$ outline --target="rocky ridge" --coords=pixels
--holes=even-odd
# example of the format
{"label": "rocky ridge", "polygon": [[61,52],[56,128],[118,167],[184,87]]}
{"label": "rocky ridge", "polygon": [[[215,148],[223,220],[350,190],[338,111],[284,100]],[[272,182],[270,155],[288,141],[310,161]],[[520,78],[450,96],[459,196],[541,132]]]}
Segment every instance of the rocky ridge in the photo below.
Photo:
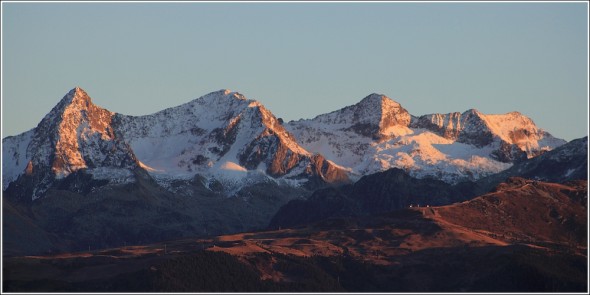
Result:
{"label": "rocky ridge", "polygon": [[111,123],[114,114],[93,104],[89,96],[81,88],[74,88],[41,120],[37,127],[20,135],[3,139],[3,191],[11,183],[22,176],[35,183],[31,197],[35,199],[43,195],[53,182],[58,181],[79,170],[83,169],[101,179],[108,178],[114,181],[120,178],[126,178],[130,176],[129,171],[134,169],[138,166],[138,162],[133,152],[127,143],[115,133]]}
{"label": "rocky ridge", "polygon": [[177,107],[171,108],[147,116],[128,116],[114,113],[94,105],[86,92],[79,88],[74,88],[45,117],[37,127],[20,135],[3,139],[4,152],[3,157],[3,191],[12,183],[21,188],[21,193],[33,199],[43,196],[49,187],[57,187],[59,182],[75,172],[91,175],[92,179],[115,183],[134,182],[134,169],[145,169],[165,188],[172,181],[180,179],[191,180],[197,173],[207,178],[206,185],[221,181],[227,193],[234,193],[242,187],[254,183],[272,181],[295,186],[347,182],[347,172],[320,155],[311,153],[299,146],[290,133],[286,131],[275,116],[257,101],[247,99],[241,94],[227,90],[214,92]]}
{"label": "rocky ridge", "polygon": [[565,141],[554,137],[547,132],[537,127],[531,119],[517,112],[495,115],[487,115],[473,109],[461,113],[439,114],[431,114],[418,117],[412,115],[397,102],[381,94],[371,94],[358,103],[327,114],[320,115],[315,118],[288,122],[286,127],[299,141],[304,148],[318,152],[330,160],[351,170],[353,174],[361,176],[393,168],[399,168],[418,178],[433,177],[449,183],[456,183],[467,180],[474,180],[506,169],[516,163],[539,155],[565,143]]}

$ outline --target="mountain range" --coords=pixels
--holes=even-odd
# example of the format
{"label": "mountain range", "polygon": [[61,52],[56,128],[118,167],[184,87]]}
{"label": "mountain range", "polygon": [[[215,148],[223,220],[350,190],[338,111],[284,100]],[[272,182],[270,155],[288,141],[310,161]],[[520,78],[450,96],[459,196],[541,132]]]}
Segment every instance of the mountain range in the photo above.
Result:
{"label": "mountain range", "polygon": [[410,114],[398,103],[383,95],[371,94],[356,104],[312,119],[283,123],[260,103],[228,90],[213,92],[182,105],[144,116],[129,116],[111,112],[96,105],[82,88],[74,88],[43,118],[36,128],[18,135],[3,139],[3,191],[22,177],[31,179],[35,187],[23,197],[37,199],[74,172],[81,171],[95,180],[116,184],[135,181],[131,171],[144,168],[162,187],[179,192],[170,186],[173,181],[193,179],[198,174],[206,188],[220,183],[226,195],[234,194],[246,185],[270,181],[295,187],[304,186],[316,188],[324,184],[336,184],[354,181],[362,176],[396,167],[417,178],[434,177],[448,183],[477,179],[504,170],[525,159],[532,158],[566,143],[536,126],[531,119],[517,112],[500,115],[486,115],[472,109],[463,113],[433,114],[416,117]]}
{"label": "mountain range", "polygon": [[175,107],[139,117],[119,114],[97,106],[83,89],[77,87],[68,92],[34,129],[2,139],[2,251],[8,262],[3,267],[5,291],[298,291],[517,291],[546,290],[578,291],[584,289],[587,222],[588,136],[568,142],[550,135],[522,113],[485,114],[473,109],[460,113],[412,115],[397,102],[381,94],[371,94],[352,105],[311,119],[283,122],[260,103],[228,90],[216,91]]}
{"label": "mountain range", "polygon": [[206,187],[215,179],[224,183],[227,191],[235,188],[234,182],[255,182],[260,178],[276,179],[295,184],[316,179],[328,183],[348,180],[344,171],[320,155],[315,155],[300,147],[278,121],[274,115],[258,102],[246,99],[242,95],[225,90],[208,94],[186,104],[150,115],[135,117],[113,113],[94,105],[86,92],[76,87],[68,93],[34,129],[14,137],[4,138],[3,169],[3,189],[23,175],[33,179],[35,187],[30,197],[34,199],[41,197],[49,187],[77,171],[83,171],[94,179],[117,183],[134,181],[130,171],[137,168],[144,169],[152,174],[164,186],[174,179],[190,179],[198,173],[208,176]]}

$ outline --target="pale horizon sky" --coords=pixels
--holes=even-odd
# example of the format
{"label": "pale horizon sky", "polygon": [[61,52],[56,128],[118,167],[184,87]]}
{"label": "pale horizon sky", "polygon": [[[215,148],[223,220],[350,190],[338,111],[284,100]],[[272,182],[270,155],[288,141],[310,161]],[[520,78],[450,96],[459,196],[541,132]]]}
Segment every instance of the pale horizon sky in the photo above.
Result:
{"label": "pale horizon sky", "polygon": [[2,137],[19,134],[36,126],[70,89],[79,86],[86,90],[96,104],[111,111],[131,115],[144,115],[182,104],[218,89],[230,89],[262,103],[277,116],[287,121],[313,117],[354,104],[370,93],[381,93],[397,101],[413,115],[460,112],[473,108],[487,114],[519,111],[556,137],[570,140],[588,135],[588,4],[584,2],[566,3],[213,3],[2,3]]}

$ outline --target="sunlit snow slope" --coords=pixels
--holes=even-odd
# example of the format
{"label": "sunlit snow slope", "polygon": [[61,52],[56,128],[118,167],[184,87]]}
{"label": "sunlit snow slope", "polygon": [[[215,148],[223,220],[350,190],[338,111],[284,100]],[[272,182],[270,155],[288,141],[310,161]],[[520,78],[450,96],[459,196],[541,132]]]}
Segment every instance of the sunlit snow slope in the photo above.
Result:
{"label": "sunlit snow slope", "polygon": [[356,175],[365,175],[395,167],[404,169],[412,175],[421,178],[430,176],[453,183],[463,180],[472,180],[507,169],[515,162],[538,155],[566,143],[539,128],[528,117],[516,112],[500,115],[486,115],[474,110],[469,110],[463,113],[433,114],[416,117],[411,115],[398,103],[383,95],[371,94],[356,104],[327,114],[320,115],[312,119],[289,122],[286,127],[297,139],[300,144],[308,150],[323,154],[326,158],[353,171]]}
{"label": "sunlit snow slope", "polygon": [[3,190],[23,177],[20,186],[32,187],[32,199],[38,198],[55,183],[78,171],[91,175],[92,179],[117,183],[134,181],[133,171],[143,168],[165,186],[172,181],[192,179],[198,174],[212,181],[219,181],[230,190],[261,181],[273,181],[296,186],[312,183],[342,183],[361,176],[395,167],[404,169],[412,175],[421,178],[430,176],[452,183],[467,179],[472,180],[509,168],[513,163],[536,156],[565,143],[539,128],[527,117],[517,112],[500,115],[486,115],[474,110],[458,113],[412,116],[398,103],[383,95],[372,94],[351,106],[307,120],[291,121],[285,125],[260,103],[228,90],[213,92],[182,105],[144,116],[130,116],[114,113],[94,105],[88,95],[79,87],[70,91],[41,121],[35,129],[3,139]]}

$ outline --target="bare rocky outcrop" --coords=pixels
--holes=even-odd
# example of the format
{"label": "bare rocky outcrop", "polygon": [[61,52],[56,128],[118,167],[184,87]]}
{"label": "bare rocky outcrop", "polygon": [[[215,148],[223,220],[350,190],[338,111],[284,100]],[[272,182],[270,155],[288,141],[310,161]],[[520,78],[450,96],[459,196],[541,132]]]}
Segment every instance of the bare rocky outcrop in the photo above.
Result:
{"label": "bare rocky outcrop", "polygon": [[[116,135],[112,126],[112,113],[93,104],[86,92],[77,86],[66,94],[63,98],[42,120],[37,127],[28,132],[28,136],[20,136],[3,139],[3,144],[10,149],[17,145],[19,151],[13,149],[13,156],[3,153],[3,159],[11,170],[8,179],[3,179],[5,190],[11,182],[16,180],[20,177],[27,177],[29,181],[20,180],[21,184],[31,182],[35,188],[27,189],[26,197],[35,199],[44,195],[48,188],[54,185],[58,181],[79,170],[106,167],[118,169],[134,169],[139,165],[132,150],[120,137]],[[26,163],[26,168],[21,170],[17,167]]]}
{"label": "bare rocky outcrop", "polygon": [[496,143],[497,147],[491,154],[496,160],[507,163],[521,161],[525,158],[532,158],[548,150],[538,143],[543,140],[549,141],[551,145],[556,146],[565,142],[555,138],[547,132],[537,127],[531,119],[518,112],[511,112],[506,114],[486,115],[474,109],[471,109],[463,113],[432,114],[415,117],[410,127],[427,129],[447,139],[480,147],[484,147]]}

